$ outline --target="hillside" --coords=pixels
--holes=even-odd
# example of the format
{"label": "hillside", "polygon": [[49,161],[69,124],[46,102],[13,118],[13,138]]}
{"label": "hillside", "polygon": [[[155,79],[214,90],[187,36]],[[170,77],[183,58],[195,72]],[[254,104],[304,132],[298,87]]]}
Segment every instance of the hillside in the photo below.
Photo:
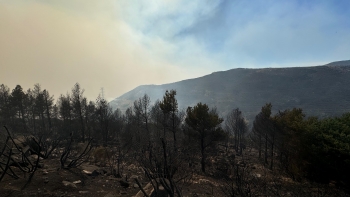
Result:
{"label": "hillside", "polygon": [[333,62],[324,66],[304,67],[278,68],[250,69],[239,68],[226,71],[215,72],[209,75],[168,84],[158,85],[143,85],[136,88],[113,100],[110,103],[113,108],[118,108],[124,111],[137,99],[147,93],[150,97],[152,102],[158,99],[162,99],[164,92],[171,89],[176,89],[179,107],[185,109],[189,106],[193,106],[199,102],[207,103],[211,107],[216,106],[218,110],[223,116],[230,110],[237,107],[241,109],[249,121],[252,121],[263,105],[268,102],[272,103],[274,111],[282,110],[295,107],[302,108],[307,115],[315,115],[321,117],[339,115],[350,110],[350,61],[345,61]]}

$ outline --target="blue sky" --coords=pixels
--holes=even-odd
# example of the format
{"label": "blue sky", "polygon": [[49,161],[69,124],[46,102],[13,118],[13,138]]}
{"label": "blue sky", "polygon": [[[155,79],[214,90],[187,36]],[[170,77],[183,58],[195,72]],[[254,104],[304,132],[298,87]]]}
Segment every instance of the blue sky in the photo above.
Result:
{"label": "blue sky", "polygon": [[115,98],[139,85],[168,83],[190,78],[199,77],[212,72],[240,67],[257,68],[272,67],[315,66],[334,61],[350,59],[350,0],[311,0],[307,1],[297,0],[282,1],[278,0],[151,0],[66,0],[0,0],[0,67],[7,72],[1,72],[1,82],[12,88],[17,84],[21,84],[25,89],[39,83],[57,97],[62,93],[67,93],[77,81],[86,89],[85,93],[91,100],[96,97],[103,86],[108,99]]}
{"label": "blue sky", "polygon": [[[147,10],[147,5],[140,5],[137,0],[125,18],[128,23],[147,37],[158,37],[178,46],[178,50],[170,55],[175,61],[179,57],[190,58],[193,47],[200,48],[207,56],[214,60],[221,69],[228,69],[236,67],[272,67],[316,65],[330,61],[348,59],[350,52],[350,1],[265,1],[257,0],[253,1],[219,0],[217,1],[191,1],[193,6],[187,4],[187,0],[179,4],[180,8],[168,10],[166,3],[164,6],[157,4],[156,8],[151,11]],[[138,18],[128,17],[135,14],[138,10],[142,10]],[[183,44],[184,40],[191,41]]]}

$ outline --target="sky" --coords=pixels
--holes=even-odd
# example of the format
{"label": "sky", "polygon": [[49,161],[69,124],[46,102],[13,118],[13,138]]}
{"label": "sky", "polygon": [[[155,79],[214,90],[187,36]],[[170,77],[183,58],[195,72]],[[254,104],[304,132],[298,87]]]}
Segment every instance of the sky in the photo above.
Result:
{"label": "sky", "polygon": [[85,89],[84,95],[90,100],[95,100],[103,88],[105,98],[110,101],[140,85],[169,83],[191,78],[195,78],[215,72],[237,68],[291,67],[298,66],[318,66],[334,61],[350,60],[350,0],[290,0],[286,1],[274,0],[113,0],[0,0],[0,84],[5,84],[12,89],[18,84],[26,90],[38,83],[57,99],[60,94],[67,94],[77,82]]}

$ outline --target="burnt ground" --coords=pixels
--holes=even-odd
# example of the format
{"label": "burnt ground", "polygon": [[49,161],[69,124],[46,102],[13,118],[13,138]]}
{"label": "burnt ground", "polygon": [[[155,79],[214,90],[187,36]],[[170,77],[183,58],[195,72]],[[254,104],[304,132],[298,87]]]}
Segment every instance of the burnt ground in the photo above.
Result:
{"label": "burnt ground", "polygon": [[[0,196],[52,196],[56,197],[71,196],[87,196],[102,197],[125,196],[136,196],[141,197],[140,190],[132,179],[137,178],[144,188],[150,181],[145,177],[141,168],[132,163],[124,163],[123,178],[117,178],[111,174],[109,167],[101,167],[87,162],[77,168],[69,169],[71,170],[60,169],[59,157],[51,157],[40,162],[42,167],[37,170],[30,183],[23,189],[27,181],[28,177],[20,176],[19,180],[6,175],[0,183]],[[250,188],[250,196],[258,196],[262,194],[268,194],[266,196],[350,196],[338,189],[333,184],[321,185],[302,180],[297,182],[293,180],[289,177],[278,172],[268,170],[260,164],[257,158],[257,152],[253,149],[246,151],[243,156],[236,156],[235,163],[241,170],[244,169],[244,180],[243,184],[245,188]],[[225,196],[223,189],[226,185],[226,192],[235,178],[232,182],[224,179],[224,176],[234,178],[234,169],[226,169],[225,174],[220,175],[217,170],[223,161],[227,161],[226,156],[217,154],[216,159],[212,158],[208,165],[208,173],[205,175],[199,172],[194,174],[192,180],[182,187],[183,196]],[[120,181],[129,183],[129,187],[123,187]],[[91,176],[90,172],[94,172]]]}
{"label": "burnt ground", "polygon": [[[86,163],[79,167],[68,170],[60,169],[59,159],[49,159],[45,160],[42,160],[43,168],[38,169],[29,184],[23,189],[22,188],[26,183],[29,176],[16,179],[6,175],[0,184],[0,196],[51,196],[77,196],[111,197],[116,196],[135,196],[140,190],[132,179],[137,177],[142,185],[146,186],[149,181],[145,177],[141,169],[132,164],[126,166],[127,169],[123,178],[116,178],[108,172],[110,168],[106,167],[100,167]],[[197,175],[194,176],[192,185],[184,186],[183,192],[187,195],[192,196],[214,196],[211,194],[219,192],[217,187],[213,184],[216,180],[206,177]],[[129,187],[126,188],[121,185],[120,181],[125,181],[125,177],[129,177],[128,179]],[[99,173],[99,174],[95,176],[86,174],[83,170],[86,170],[91,172],[95,171]]]}

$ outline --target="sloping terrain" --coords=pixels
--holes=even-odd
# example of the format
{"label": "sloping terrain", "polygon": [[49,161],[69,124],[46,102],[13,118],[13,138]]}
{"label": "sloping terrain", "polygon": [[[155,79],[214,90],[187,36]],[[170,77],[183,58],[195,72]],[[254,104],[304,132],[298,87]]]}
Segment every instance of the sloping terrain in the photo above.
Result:
{"label": "sloping terrain", "polygon": [[177,96],[179,107],[185,109],[189,106],[193,106],[200,101],[207,104],[211,107],[216,107],[221,115],[226,115],[228,111],[234,108],[240,108],[249,121],[251,122],[264,104],[268,102],[272,103],[274,111],[283,110],[296,107],[302,108],[308,116],[312,115],[322,117],[339,115],[350,111],[350,61],[340,61],[331,63],[323,66],[305,67],[281,68],[247,69],[241,68],[218,72],[213,73],[202,77],[161,85],[142,85],[119,97],[110,102],[113,109],[118,108],[124,111],[132,105],[133,101],[148,93],[152,102],[162,98],[166,90],[174,89],[177,90]]}
{"label": "sloping terrain", "polygon": [[[0,196],[15,197],[39,197],[43,196],[62,197],[82,197],[86,196],[103,197],[131,196],[138,197],[144,196],[135,182],[134,178],[138,179],[141,185],[150,196],[153,190],[143,170],[138,165],[134,158],[127,159],[135,163],[129,162],[123,163],[123,178],[117,178],[110,173],[110,166],[102,166],[88,162],[86,162],[77,168],[73,168],[68,170],[60,169],[60,162],[57,155],[40,161],[41,166],[35,173],[30,183],[24,189],[23,186],[27,183],[28,176],[22,176],[17,168],[11,168],[20,176],[17,180],[7,174],[0,183]],[[208,174],[199,173],[200,166],[194,167],[195,172],[187,184],[181,184],[182,193],[184,197],[198,197],[227,196],[232,190],[234,182],[226,177],[234,177],[234,169],[240,169],[239,173],[243,173],[242,181],[249,184],[244,184],[243,188],[248,187],[252,196],[285,196],[346,196],[348,194],[331,184],[317,184],[303,180],[300,182],[294,181],[285,174],[279,172],[266,169],[261,163],[258,158],[258,151],[251,148],[247,148],[242,155],[233,159],[228,157],[226,152],[222,150],[208,164]],[[222,167],[227,168],[224,173]],[[230,154],[234,153],[229,150]],[[231,167],[229,163],[233,163]]]}

